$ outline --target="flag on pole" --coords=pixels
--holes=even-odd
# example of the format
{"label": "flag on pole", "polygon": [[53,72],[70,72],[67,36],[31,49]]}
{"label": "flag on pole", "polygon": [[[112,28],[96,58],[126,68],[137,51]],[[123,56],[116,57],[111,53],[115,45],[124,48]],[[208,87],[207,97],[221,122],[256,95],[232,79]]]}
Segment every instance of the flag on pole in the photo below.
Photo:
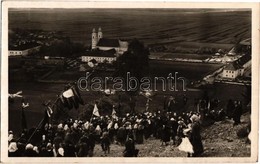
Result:
{"label": "flag on pole", "polygon": [[47,106],[47,110],[46,110],[48,117],[52,117],[51,116],[53,113],[53,111],[51,107],[49,106]]}
{"label": "flag on pole", "polygon": [[49,124],[49,120],[50,116],[48,112],[48,111],[47,107],[44,112],[43,123],[42,121],[41,129],[44,129],[47,123],[48,124]]}
{"label": "flag on pole", "polygon": [[74,94],[72,90],[73,89],[69,89],[65,91],[65,93],[64,91],[62,95],[66,98],[69,98],[74,96]]}
{"label": "flag on pole", "polygon": [[74,108],[77,109],[79,108],[79,105],[84,105],[84,103],[83,99],[82,99],[78,89],[77,86],[73,85],[75,86],[70,86],[67,90],[63,91],[61,95],[59,95],[59,99],[60,100],[56,101],[62,104],[62,106],[66,107],[70,110]]}
{"label": "flag on pole", "polygon": [[94,106],[93,113],[91,113],[95,116],[100,117],[99,111],[96,104]]}
{"label": "flag on pole", "polygon": [[21,97],[19,98],[24,97],[20,94],[22,94],[22,91],[18,91],[17,93],[12,94],[8,94],[9,98],[10,98]]}
{"label": "flag on pole", "polygon": [[113,108],[112,112],[112,116],[117,114],[116,113],[116,112],[114,108]]}
{"label": "flag on pole", "polygon": [[25,101],[26,100],[22,99],[22,111],[21,115],[22,129],[27,129],[27,122],[24,110],[25,108],[29,107],[29,103],[26,103],[25,105]]}
{"label": "flag on pole", "polygon": [[112,118],[117,119],[119,117],[116,116],[116,112],[113,106],[112,115],[111,113],[112,117]]}

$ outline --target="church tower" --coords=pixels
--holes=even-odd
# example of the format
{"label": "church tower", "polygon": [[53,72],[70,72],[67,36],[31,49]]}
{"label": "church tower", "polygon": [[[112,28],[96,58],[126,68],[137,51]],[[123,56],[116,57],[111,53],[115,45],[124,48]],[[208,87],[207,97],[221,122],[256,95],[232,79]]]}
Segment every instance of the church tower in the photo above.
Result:
{"label": "church tower", "polygon": [[93,28],[92,35],[92,49],[95,49],[98,41],[97,34],[95,30],[95,28]]}
{"label": "church tower", "polygon": [[101,28],[99,26],[98,33],[98,42],[102,37],[103,39],[103,34]]}

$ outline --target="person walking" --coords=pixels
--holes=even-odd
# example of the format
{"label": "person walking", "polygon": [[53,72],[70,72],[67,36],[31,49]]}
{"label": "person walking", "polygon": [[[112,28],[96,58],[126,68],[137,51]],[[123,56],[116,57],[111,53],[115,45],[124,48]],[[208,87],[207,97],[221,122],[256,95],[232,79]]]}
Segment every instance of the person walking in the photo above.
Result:
{"label": "person walking", "polygon": [[200,123],[200,119],[197,115],[193,114],[195,115],[192,115],[190,119],[191,121],[191,128],[190,137],[189,139],[193,147],[194,154],[193,152],[192,157],[197,157],[201,156],[201,155],[203,152],[203,146],[201,138],[200,130],[201,126]]}
{"label": "person walking", "polygon": [[243,112],[242,107],[242,105],[240,101],[237,101],[236,105],[235,103],[235,108],[233,114],[234,125],[233,123],[234,126],[239,124],[240,123],[241,123],[240,119]]}
{"label": "person walking", "polygon": [[125,144],[125,149],[123,153],[124,157],[137,157],[138,155],[139,150],[135,148],[135,143],[133,137],[134,136],[130,134],[128,137],[128,138]]}

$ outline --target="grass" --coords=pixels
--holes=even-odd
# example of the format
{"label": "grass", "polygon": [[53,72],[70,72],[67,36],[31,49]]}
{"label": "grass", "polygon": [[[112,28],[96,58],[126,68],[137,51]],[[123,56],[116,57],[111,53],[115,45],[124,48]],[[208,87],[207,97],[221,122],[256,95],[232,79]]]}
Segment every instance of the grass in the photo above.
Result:
{"label": "grass", "polygon": [[150,66],[150,76],[152,77],[156,76],[158,77],[162,76],[163,77],[167,77],[169,73],[175,74],[173,73],[178,72],[178,77],[184,77],[189,80],[198,80],[205,76],[208,73],[218,68],[223,64],[217,64],[199,63],[195,63],[177,62],[167,61],[151,60],[150,63],[149,68]]}

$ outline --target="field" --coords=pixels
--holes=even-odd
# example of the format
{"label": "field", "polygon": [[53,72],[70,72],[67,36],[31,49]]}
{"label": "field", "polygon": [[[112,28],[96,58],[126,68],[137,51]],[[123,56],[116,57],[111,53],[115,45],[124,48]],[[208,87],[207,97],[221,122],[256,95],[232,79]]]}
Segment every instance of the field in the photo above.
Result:
{"label": "field", "polygon": [[164,58],[171,59],[178,58],[185,59],[189,59],[204,60],[211,57],[211,55],[201,55],[197,54],[179,53],[162,53],[158,52],[160,53],[152,53],[151,52],[150,57],[154,57],[158,58],[159,56],[159,59],[166,59]]}
{"label": "field", "polygon": [[223,44],[234,44],[240,39],[245,39],[251,37],[251,11],[228,10],[193,9],[187,10],[183,9],[116,9],[59,9],[55,10],[51,9],[19,10],[11,9],[9,13],[9,29],[11,30],[15,28],[28,29],[43,29],[47,31],[61,31],[66,35],[70,37],[72,41],[79,42],[86,45],[90,45],[91,41],[91,33],[93,28],[101,27],[105,38],[124,38],[126,39],[137,38],[141,40],[146,44],[166,44],[173,43],[188,42],[188,46],[203,43],[212,43],[216,47],[223,47]]}
{"label": "field", "polygon": [[218,64],[198,63],[191,63],[179,62],[165,61],[155,60],[151,60],[149,64],[150,70],[150,76],[154,77],[155,76],[159,77],[157,76],[167,77],[169,73],[175,74],[173,73],[178,72],[178,77],[183,77],[189,80],[199,80],[206,75],[211,72],[215,70],[220,67],[221,67],[222,64]]}

